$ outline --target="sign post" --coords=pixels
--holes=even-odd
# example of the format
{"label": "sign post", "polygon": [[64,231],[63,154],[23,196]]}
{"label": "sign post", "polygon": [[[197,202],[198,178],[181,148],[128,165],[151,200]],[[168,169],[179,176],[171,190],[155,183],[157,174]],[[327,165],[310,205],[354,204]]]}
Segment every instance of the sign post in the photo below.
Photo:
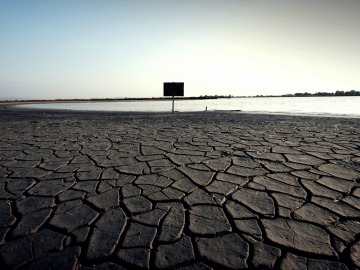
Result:
{"label": "sign post", "polygon": [[174,100],[175,100],[174,96],[172,96],[172,113],[174,113]]}
{"label": "sign post", "polygon": [[175,96],[184,96],[184,83],[182,82],[171,82],[173,83],[168,82],[164,82],[164,96],[172,96],[172,113],[174,113],[174,104]]}

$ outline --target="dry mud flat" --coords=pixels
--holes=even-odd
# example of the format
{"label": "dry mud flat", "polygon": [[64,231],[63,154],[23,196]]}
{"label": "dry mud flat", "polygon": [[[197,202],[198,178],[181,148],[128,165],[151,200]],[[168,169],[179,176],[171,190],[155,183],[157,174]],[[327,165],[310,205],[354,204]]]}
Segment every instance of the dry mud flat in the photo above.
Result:
{"label": "dry mud flat", "polygon": [[352,119],[254,115],[225,112],[163,114],[64,112],[4,109],[0,114],[0,269],[130,269],[144,268],[159,269],[240,269],[244,268],[277,269],[360,269],[360,119]]}

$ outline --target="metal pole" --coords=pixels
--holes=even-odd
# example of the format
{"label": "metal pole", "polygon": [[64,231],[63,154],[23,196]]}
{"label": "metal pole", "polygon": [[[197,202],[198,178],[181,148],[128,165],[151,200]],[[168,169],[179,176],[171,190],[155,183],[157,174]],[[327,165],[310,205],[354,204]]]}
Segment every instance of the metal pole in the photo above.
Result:
{"label": "metal pole", "polygon": [[174,97],[173,95],[172,104],[172,113],[174,113]]}

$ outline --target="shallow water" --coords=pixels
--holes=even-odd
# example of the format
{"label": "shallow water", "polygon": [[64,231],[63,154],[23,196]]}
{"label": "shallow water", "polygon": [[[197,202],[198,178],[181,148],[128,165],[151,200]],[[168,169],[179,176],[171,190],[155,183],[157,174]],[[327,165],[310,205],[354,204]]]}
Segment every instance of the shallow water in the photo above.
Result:
{"label": "shallow water", "polygon": [[[175,100],[175,111],[185,112],[186,111],[197,111],[212,110],[241,110],[242,112],[255,113],[283,114],[302,115],[328,116],[349,117],[360,117],[360,97],[278,97],[246,98],[217,99],[199,100]],[[105,102],[58,103],[19,105],[17,106],[28,108],[75,110],[98,111],[126,111],[149,112],[160,112],[171,111],[172,107],[172,101],[167,100],[165,101],[127,101]]]}

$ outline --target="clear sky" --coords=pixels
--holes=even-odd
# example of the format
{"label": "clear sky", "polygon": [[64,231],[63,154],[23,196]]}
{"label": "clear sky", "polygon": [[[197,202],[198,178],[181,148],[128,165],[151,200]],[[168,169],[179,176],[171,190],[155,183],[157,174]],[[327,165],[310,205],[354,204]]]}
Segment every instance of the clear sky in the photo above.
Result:
{"label": "clear sky", "polygon": [[55,1],[23,0],[0,0],[0,97],[34,98],[38,99],[73,98],[153,97],[162,95],[163,82],[185,82],[185,96],[214,95],[261,95],[324,91],[331,92],[338,90],[360,90],[360,0],[183,0],[105,0],[59,0]]}

